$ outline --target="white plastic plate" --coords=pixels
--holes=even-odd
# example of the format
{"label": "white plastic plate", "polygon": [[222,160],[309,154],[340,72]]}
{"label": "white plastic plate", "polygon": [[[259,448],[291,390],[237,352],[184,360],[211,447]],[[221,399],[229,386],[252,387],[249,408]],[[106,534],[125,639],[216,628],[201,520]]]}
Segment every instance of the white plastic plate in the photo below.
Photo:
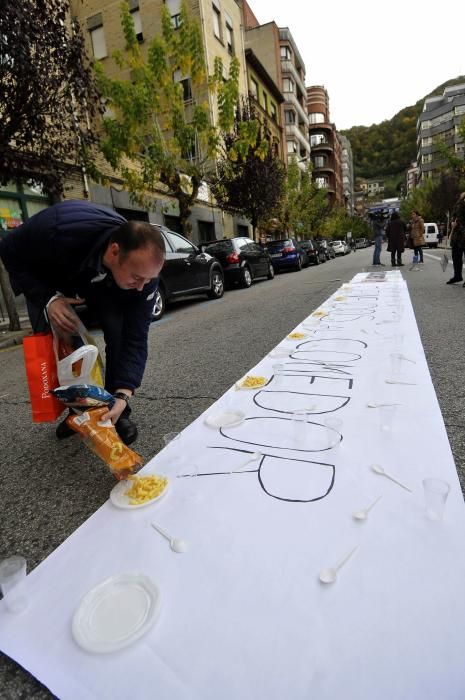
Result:
{"label": "white plastic plate", "polygon": [[256,391],[261,389],[266,386],[268,382],[268,378],[265,378],[265,380],[262,384],[255,386],[244,386],[243,383],[247,377],[243,377],[242,379],[238,381],[235,385],[236,389],[243,390],[252,390]]}
{"label": "white plastic plate", "polygon": [[214,428],[233,427],[241,424],[245,419],[245,414],[240,411],[229,410],[218,413],[208,415],[205,419],[206,426],[207,425]]}
{"label": "white plastic plate", "polygon": [[269,354],[269,357],[276,358],[284,358],[289,357],[290,353],[293,352],[289,349],[283,348],[276,348],[272,350],[271,350]]}
{"label": "white plastic plate", "polygon": [[72,634],[77,644],[85,650],[94,653],[110,653],[124,648],[144,635],[151,627],[157,618],[160,608],[160,592],[158,586],[147,576],[137,573],[127,573],[108,578],[86,594],[74,614],[72,622]]}
{"label": "white plastic plate", "polygon": [[168,478],[168,482],[162,492],[157,496],[143,503],[135,505],[131,505],[129,497],[124,493],[131,488],[132,483],[130,480],[120,481],[113,487],[109,497],[112,504],[119,508],[132,510],[150,505],[152,505],[159,500],[164,497],[170,486],[170,481]]}

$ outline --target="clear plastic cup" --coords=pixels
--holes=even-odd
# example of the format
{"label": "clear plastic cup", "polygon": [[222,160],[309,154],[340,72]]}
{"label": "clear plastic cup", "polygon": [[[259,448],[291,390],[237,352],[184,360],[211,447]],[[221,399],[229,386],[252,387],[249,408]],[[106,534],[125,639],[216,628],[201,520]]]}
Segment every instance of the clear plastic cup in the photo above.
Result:
{"label": "clear plastic cup", "polygon": [[446,481],[435,478],[429,478],[423,480],[425,503],[426,517],[431,520],[436,521],[442,521],[444,516],[445,506],[450,490],[450,486]]}
{"label": "clear plastic cup", "polygon": [[332,449],[338,449],[341,444],[341,440],[343,423],[342,419],[333,417],[327,417],[324,422],[326,428],[326,432],[327,448]]}
{"label": "clear plastic cup", "polygon": [[380,426],[380,430],[383,432],[391,432],[393,429],[394,420],[397,406],[393,405],[387,405],[378,407],[379,414]]}
{"label": "clear plastic cup", "polygon": [[308,419],[308,412],[305,410],[296,410],[292,412],[293,430],[293,439],[297,448],[301,450],[304,443],[305,443],[306,431]]}
{"label": "clear plastic cup", "polygon": [[17,613],[21,612],[26,609],[28,602],[25,592],[24,586],[26,578],[26,561],[24,557],[18,555],[14,555],[0,562],[0,588],[5,601],[5,606],[10,612]]}
{"label": "clear plastic cup", "polygon": [[390,358],[391,370],[393,374],[397,376],[401,374],[402,370],[402,355],[399,353],[390,353]]}
{"label": "clear plastic cup", "polygon": [[274,378],[273,379],[273,383],[276,388],[282,388],[284,382],[285,374],[284,376],[285,368],[285,364],[273,364],[272,369]]}

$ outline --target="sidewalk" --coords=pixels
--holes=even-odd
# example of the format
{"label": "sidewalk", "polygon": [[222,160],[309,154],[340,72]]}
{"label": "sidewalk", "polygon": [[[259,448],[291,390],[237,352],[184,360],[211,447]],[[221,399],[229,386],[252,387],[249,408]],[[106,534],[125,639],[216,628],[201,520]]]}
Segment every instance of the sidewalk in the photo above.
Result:
{"label": "sidewalk", "polygon": [[8,329],[9,325],[9,321],[0,321],[0,350],[22,344],[24,336],[31,334],[32,330],[28,316],[20,316],[20,320],[21,330],[17,331],[11,331]]}

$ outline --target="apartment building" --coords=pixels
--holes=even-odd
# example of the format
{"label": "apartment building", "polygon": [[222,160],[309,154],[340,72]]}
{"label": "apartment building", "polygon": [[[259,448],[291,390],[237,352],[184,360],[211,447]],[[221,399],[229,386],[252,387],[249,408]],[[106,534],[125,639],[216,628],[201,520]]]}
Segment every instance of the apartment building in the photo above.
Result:
{"label": "apartment building", "polygon": [[273,151],[276,157],[283,160],[284,148],[283,130],[281,120],[281,106],[284,101],[283,95],[251,48],[247,48],[245,52],[248,83],[248,93],[251,103],[254,107],[257,115],[261,122],[267,124],[270,134]]}
{"label": "apartment building", "polygon": [[410,165],[406,172],[406,194],[408,195],[412,190],[416,188],[418,183],[419,177],[419,169],[417,161],[413,161]]}
{"label": "apartment building", "polygon": [[309,136],[312,156],[313,178],[318,187],[324,188],[328,191],[330,202],[336,205],[344,205],[342,174],[342,147],[334,124],[330,122],[329,95],[324,86],[311,86],[306,89],[307,107],[309,122]]}
{"label": "apartment building", "polygon": [[438,176],[441,168],[447,165],[447,160],[438,148],[439,144],[444,144],[452,150],[457,157],[464,158],[464,143],[459,133],[458,128],[461,122],[465,117],[465,83],[444,88],[443,95],[427,98],[424,103],[422,112],[417,120],[417,160],[419,171],[419,182]]}
{"label": "apartment building", "polygon": [[341,145],[341,160],[342,182],[342,187],[344,203],[348,214],[352,216],[354,213],[354,174],[352,148],[348,138],[342,134],[338,134],[339,141]]}
{"label": "apartment building", "polygon": [[[188,6],[192,14],[200,23],[205,54],[207,73],[212,75],[216,56],[221,57],[226,76],[232,56],[236,56],[240,62],[239,89],[241,95],[247,94],[248,89],[241,4],[238,0],[188,0]],[[107,74],[111,77],[124,77],[112,56],[114,51],[123,49],[125,44],[120,18],[120,0],[73,0],[73,11],[79,19],[86,33],[89,55],[101,61]],[[178,230],[180,226],[179,213],[176,200],[167,196],[162,187],[155,193],[150,211],[142,211],[130,201],[128,193],[115,180],[113,188],[90,183],[90,198],[94,201],[113,207],[126,216],[134,216]],[[248,232],[248,222],[240,217],[232,217],[224,213],[216,207],[206,182],[200,188],[197,202],[191,211],[192,241],[209,240]],[[161,9],[164,3],[170,12],[173,28],[177,29],[180,25],[181,0],[128,0],[138,39],[143,52],[147,52],[149,44],[154,37],[161,34]],[[209,92],[207,82],[194,94],[189,77],[176,68],[173,77],[183,84],[185,109],[187,113],[197,101],[208,102],[211,122],[217,123],[217,103]]]}
{"label": "apartment building", "polygon": [[293,156],[297,161],[300,168],[305,169],[310,157],[310,145],[308,135],[308,126],[309,122],[306,107],[305,66],[289,28],[279,28],[274,21],[261,26],[244,0],[244,16],[246,24],[245,37],[245,43],[246,49],[251,49],[282,93],[284,100],[281,106],[285,140],[284,157],[286,164]]}

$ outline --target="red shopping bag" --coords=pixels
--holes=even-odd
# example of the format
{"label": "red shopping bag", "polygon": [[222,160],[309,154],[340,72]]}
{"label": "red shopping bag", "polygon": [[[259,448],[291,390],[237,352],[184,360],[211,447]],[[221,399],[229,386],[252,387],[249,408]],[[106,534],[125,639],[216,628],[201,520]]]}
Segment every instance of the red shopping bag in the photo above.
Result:
{"label": "red shopping bag", "polygon": [[50,393],[51,389],[55,388],[59,385],[58,381],[52,334],[48,333],[40,333],[24,337],[23,346],[27,379],[29,390],[33,422],[39,423],[44,422],[54,422],[64,410],[64,405]]}

